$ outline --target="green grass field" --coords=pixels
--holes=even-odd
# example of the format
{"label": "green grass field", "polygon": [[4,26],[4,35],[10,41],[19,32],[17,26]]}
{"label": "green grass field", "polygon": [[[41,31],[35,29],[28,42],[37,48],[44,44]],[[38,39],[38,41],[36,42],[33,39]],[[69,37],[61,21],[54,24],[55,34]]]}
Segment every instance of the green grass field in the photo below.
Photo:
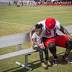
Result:
{"label": "green grass field", "polygon": [[[44,19],[48,17],[53,17],[57,19],[61,22],[62,25],[67,25],[72,24],[72,6],[45,6],[29,7],[25,6],[27,7],[23,7],[7,6],[0,6],[0,36],[12,34],[23,32],[29,32],[34,25],[39,21]],[[0,72],[26,72],[26,70],[20,67],[15,64],[16,60],[17,60],[23,63],[24,59],[24,56],[21,56],[17,57],[1,61],[0,62]],[[36,62],[38,63],[32,65],[33,70],[30,72],[72,72],[72,64],[58,64],[58,66],[49,67],[49,68],[50,69],[46,70],[41,67],[39,62]],[[10,47],[6,49],[7,48],[3,49],[0,49],[0,54],[2,54],[13,51],[17,50],[15,48],[15,46],[12,47]],[[33,53],[29,58],[29,61],[32,62],[36,60],[39,60],[38,54],[37,53]],[[62,49],[58,49],[58,53],[59,52],[65,51]],[[28,47],[27,43],[25,46],[27,45],[27,47]]]}

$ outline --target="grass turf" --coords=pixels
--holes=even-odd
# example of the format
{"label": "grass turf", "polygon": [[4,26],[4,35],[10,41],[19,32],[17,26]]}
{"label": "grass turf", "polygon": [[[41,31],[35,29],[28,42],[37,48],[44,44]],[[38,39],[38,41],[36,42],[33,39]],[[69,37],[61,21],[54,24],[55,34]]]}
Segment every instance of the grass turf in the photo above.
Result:
{"label": "grass turf", "polygon": [[[23,7],[7,6],[0,6],[0,36],[11,34],[22,32],[26,32],[30,31],[33,26],[39,21],[44,19],[48,17],[53,17],[57,19],[61,22],[62,25],[67,25],[72,24],[72,6],[41,6],[33,7],[29,7],[25,6],[27,7]],[[26,70],[16,65],[15,62],[17,60],[21,62],[25,61],[24,60],[24,56],[21,56],[17,57],[1,61],[0,62],[0,72],[26,72]],[[53,72],[51,71],[56,72],[72,72],[72,65],[70,64],[65,64],[67,65],[63,64],[59,64],[59,65],[55,67],[53,66],[54,67],[49,67],[49,69],[47,70],[43,69],[40,65],[41,64],[37,63],[32,66],[33,68],[34,69],[30,72]],[[0,54],[3,54],[9,52],[17,50],[15,48],[15,46],[12,47],[10,47],[6,49],[0,49]],[[29,61],[32,62],[39,59],[39,57],[37,53],[32,54],[29,58]],[[58,53],[59,52],[65,51],[62,49],[58,49]]]}

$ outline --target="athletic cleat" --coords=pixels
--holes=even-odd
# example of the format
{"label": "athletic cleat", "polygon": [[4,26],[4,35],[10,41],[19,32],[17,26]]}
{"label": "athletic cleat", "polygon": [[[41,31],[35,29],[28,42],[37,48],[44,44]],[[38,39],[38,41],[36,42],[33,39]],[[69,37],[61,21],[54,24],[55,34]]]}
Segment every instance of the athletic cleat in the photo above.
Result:
{"label": "athletic cleat", "polygon": [[50,61],[45,61],[45,65],[46,63],[49,67],[50,66],[52,65]]}
{"label": "athletic cleat", "polygon": [[62,61],[66,63],[70,62],[69,61],[67,57],[65,58],[63,55]]}
{"label": "athletic cleat", "polygon": [[57,63],[58,65],[57,59],[53,59],[53,65],[56,66],[57,66]]}
{"label": "athletic cleat", "polygon": [[41,62],[41,66],[46,69],[48,68],[48,65],[43,62],[42,64]]}
{"label": "athletic cleat", "polygon": [[50,66],[52,65],[50,61],[47,62],[49,67]]}

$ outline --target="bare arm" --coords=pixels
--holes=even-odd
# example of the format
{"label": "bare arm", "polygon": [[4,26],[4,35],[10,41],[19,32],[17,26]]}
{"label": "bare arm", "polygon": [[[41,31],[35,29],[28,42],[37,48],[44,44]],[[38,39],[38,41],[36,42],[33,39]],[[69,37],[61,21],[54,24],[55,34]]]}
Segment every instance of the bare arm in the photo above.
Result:
{"label": "bare arm", "polygon": [[39,43],[34,39],[32,39],[32,45],[36,45],[39,46]]}
{"label": "bare arm", "polygon": [[39,43],[34,39],[32,39],[32,45],[36,45],[43,49],[45,48],[44,44],[43,43]]}

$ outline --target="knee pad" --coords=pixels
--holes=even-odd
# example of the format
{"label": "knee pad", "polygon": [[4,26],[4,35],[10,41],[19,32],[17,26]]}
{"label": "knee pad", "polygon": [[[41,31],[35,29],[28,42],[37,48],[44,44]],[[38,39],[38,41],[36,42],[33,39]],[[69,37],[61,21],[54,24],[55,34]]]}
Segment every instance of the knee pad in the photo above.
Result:
{"label": "knee pad", "polygon": [[56,47],[55,43],[49,43],[48,46],[48,48],[56,48]]}
{"label": "knee pad", "polygon": [[54,57],[56,59],[57,58],[56,51],[56,47],[55,43],[50,43],[48,46],[51,53]]}
{"label": "knee pad", "polygon": [[48,46],[49,50],[53,53],[54,52],[55,54],[56,50],[56,46],[55,43],[50,43]]}

